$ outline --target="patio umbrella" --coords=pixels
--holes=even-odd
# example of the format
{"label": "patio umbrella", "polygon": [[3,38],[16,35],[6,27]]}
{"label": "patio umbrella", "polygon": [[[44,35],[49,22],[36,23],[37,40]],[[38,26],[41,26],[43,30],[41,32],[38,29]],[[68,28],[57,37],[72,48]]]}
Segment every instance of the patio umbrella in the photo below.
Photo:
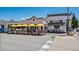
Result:
{"label": "patio umbrella", "polygon": [[25,26],[25,27],[29,25],[25,24],[21,25],[24,26]]}
{"label": "patio umbrella", "polygon": [[36,26],[34,24],[30,24],[29,26]]}
{"label": "patio umbrella", "polygon": [[10,26],[15,27],[17,26],[13,24],[14,25],[10,25]]}
{"label": "patio umbrella", "polygon": [[15,26],[17,26],[18,27],[23,25],[19,24]]}
{"label": "patio umbrella", "polygon": [[35,26],[40,26],[38,27],[43,26],[44,26],[44,24],[38,24]]}

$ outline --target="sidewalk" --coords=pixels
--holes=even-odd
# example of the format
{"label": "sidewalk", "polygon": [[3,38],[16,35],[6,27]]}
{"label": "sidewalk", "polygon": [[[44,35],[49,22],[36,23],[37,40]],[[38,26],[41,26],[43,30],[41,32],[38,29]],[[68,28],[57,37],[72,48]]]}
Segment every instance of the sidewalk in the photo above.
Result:
{"label": "sidewalk", "polygon": [[78,37],[73,37],[75,36],[71,37],[73,36],[57,36],[54,41],[52,45],[52,46],[49,47],[48,51],[79,51],[79,41]]}

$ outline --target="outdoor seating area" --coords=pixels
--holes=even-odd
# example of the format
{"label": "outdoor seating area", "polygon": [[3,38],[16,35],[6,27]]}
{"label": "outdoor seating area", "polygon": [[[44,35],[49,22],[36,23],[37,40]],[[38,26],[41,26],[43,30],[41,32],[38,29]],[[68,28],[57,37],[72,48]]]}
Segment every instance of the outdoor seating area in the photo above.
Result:
{"label": "outdoor seating area", "polygon": [[43,24],[9,24],[8,27],[8,33],[15,34],[20,34],[33,35],[45,35],[46,34],[45,25]]}

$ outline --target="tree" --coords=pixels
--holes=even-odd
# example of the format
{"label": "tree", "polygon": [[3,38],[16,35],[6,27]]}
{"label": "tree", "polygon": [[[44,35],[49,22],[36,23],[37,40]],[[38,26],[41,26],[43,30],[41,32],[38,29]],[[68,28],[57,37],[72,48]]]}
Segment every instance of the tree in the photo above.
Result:
{"label": "tree", "polygon": [[78,18],[77,20],[74,14],[73,15],[71,25],[71,26],[73,29],[73,30],[78,27]]}

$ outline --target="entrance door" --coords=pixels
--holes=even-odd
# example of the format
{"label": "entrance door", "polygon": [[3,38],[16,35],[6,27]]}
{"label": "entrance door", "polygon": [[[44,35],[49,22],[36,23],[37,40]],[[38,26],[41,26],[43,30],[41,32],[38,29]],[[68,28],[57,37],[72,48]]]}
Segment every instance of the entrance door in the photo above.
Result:
{"label": "entrance door", "polygon": [[4,25],[1,25],[1,28],[4,29]]}
{"label": "entrance door", "polygon": [[0,32],[4,32],[4,25],[1,25],[1,27]]}

